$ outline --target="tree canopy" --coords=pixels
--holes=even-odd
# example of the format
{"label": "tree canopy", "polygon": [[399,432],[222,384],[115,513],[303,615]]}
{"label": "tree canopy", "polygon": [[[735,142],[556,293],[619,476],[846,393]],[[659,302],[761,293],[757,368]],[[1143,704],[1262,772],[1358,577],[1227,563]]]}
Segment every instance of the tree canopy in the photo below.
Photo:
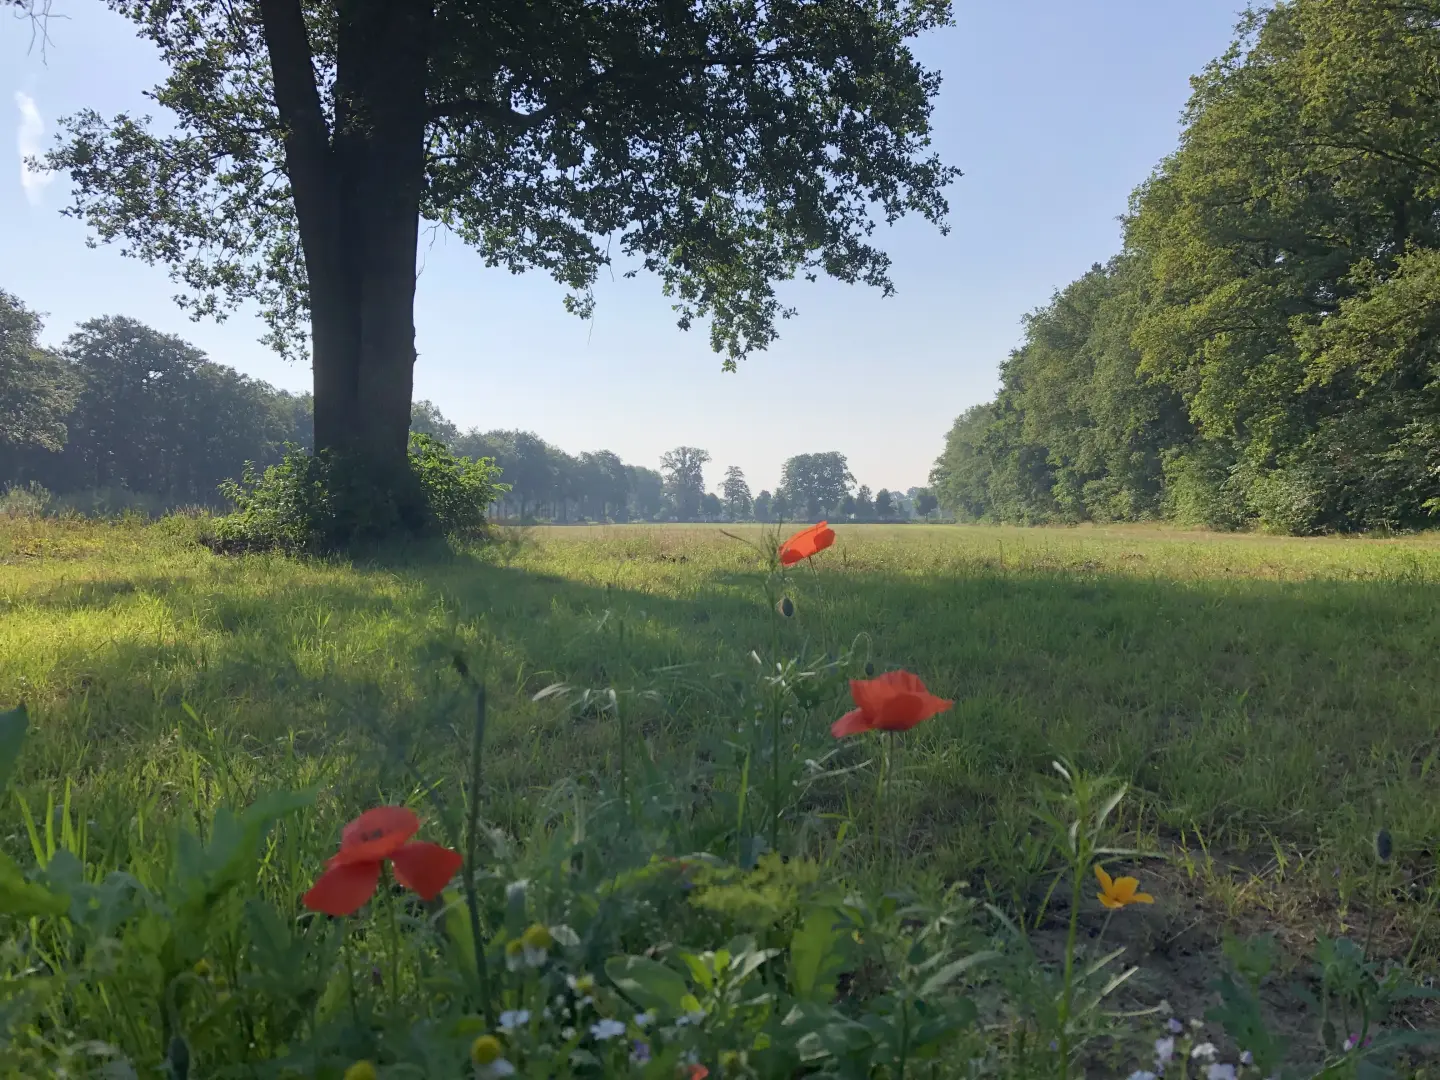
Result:
{"label": "tree canopy", "polygon": [[514,0],[316,0],[107,0],[156,46],[169,74],[150,94],[173,122],[160,128],[145,117],[82,111],[62,122],[66,135],[47,163],[72,179],[73,213],[130,254],[169,266],[192,314],[221,316],[246,301],[259,305],[277,349],[312,356],[317,447],[366,453],[382,473],[404,462],[415,363],[413,305],[419,220],[438,223],[472,245],[490,266],[545,270],[567,289],[570,310],[588,312],[591,282],[615,254],[658,277],[684,328],[704,317],[727,366],[772,342],[782,310],[774,285],[803,273],[891,289],[888,258],[871,240],[876,224],[913,212],[944,227],[944,187],[958,174],[929,152],[930,116],[940,77],[914,59],[908,40],[949,20],[948,0],[764,4],[741,0],[519,3]]}
{"label": "tree canopy", "polygon": [[845,455],[837,451],[796,455],[786,460],[782,468],[781,487],[791,507],[802,510],[809,518],[816,519],[833,510],[840,510],[855,481],[849,470]]}
{"label": "tree canopy", "polygon": [[999,397],[957,418],[931,479],[941,503],[962,517],[1010,521],[1175,519],[1221,527],[1250,523],[1289,532],[1411,527],[1431,523],[1440,495],[1440,303],[1440,0],[1288,0],[1244,17],[1232,48],[1195,78],[1180,145],[1134,193],[1120,255],[1071,283],[1025,322],[1024,342],[1002,366]]}

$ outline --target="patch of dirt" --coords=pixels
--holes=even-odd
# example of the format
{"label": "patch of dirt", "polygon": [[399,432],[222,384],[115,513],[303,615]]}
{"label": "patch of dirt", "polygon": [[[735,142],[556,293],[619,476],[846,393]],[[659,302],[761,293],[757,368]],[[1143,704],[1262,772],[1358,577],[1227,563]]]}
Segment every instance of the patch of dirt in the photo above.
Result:
{"label": "patch of dirt", "polygon": [[[1156,1034],[1169,1014],[1184,1020],[1203,1019],[1207,1011],[1221,1002],[1215,984],[1227,967],[1222,948],[1225,931],[1242,939],[1272,932],[1281,950],[1278,968],[1261,987],[1261,1003],[1272,1031],[1289,1040],[1295,1060],[1320,1060],[1319,1018],[1311,1002],[1320,990],[1309,959],[1318,936],[1333,932],[1340,920],[1339,907],[1316,898],[1301,913],[1304,923],[1281,922],[1255,905],[1236,914],[1225,911],[1178,865],[1147,867],[1145,887],[1158,897],[1154,906],[1134,905],[1107,918],[1103,910],[1086,904],[1080,919],[1081,942],[1089,956],[1095,959],[1122,945],[1127,951],[1113,963],[1116,973],[1134,965],[1140,969],[1109,998],[1109,1009],[1129,1012],[1170,1006],[1155,1017]],[[1032,946],[1043,963],[1062,963],[1069,918],[1067,899],[1057,892],[1044,925],[1030,934]],[[1421,1000],[1402,1004],[1384,1024],[1384,1028],[1418,1030],[1440,1026],[1440,1004]],[[1409,947],[1409,939],[1390,921],[1375,927],[1374,954],[1399,962]],[[1203,1036],[1221,1047],[1230,1061],[1244,1048],[1227,1044],[1218,1025],[1208,1023]],[[1412,1054],[1411,1066],[1440,1064],[1440,1051]],[[1235,866],[1239,880],[1248,880],[1252,872]]]}

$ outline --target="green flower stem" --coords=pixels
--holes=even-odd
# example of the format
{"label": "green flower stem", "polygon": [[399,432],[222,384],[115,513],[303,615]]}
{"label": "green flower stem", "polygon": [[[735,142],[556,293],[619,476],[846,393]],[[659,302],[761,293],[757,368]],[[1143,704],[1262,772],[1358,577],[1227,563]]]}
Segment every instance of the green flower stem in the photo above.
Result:
{"label": "green flower stem", "polygon": [[1059,1047],[1059,1074],[1062,1080],[1068,1076],[1070,1053],[1069,1022],[1073,999],[1074,966],[1080,908],[1082,898],[1083,876],[1089,862],[1088,854],[1078,852],[1074,864],[1070,919],[1067,935],[1061,1004],[1059,1012],[1060,1029],[1058,1037]]}

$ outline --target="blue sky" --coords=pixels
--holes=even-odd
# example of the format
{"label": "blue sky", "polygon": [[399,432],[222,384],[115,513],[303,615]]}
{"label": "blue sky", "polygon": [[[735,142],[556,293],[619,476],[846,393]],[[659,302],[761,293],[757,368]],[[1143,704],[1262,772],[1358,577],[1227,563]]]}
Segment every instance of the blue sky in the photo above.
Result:
{"label": "blue sky", "polygon": [[[725,375],[702,327],[680,332],[655,280],[601,277],[596,318],[588,324],[564,313],[561,288],[543,275],[488,270],[454,237],[423,242],[417,304],[416,397],[433,399],[461,427],[530,429],[571,453],[607,447],[633,463],[655,466],[662,451],[681,443],[703,447],[713,456],[706,480],[716,485],[727,465],[740,464],[756,489],[774,486],[786,456],[839,449],[862,484],[903,489],[923,482],[955,415],[995,392],[998,364],[1019,340],[1021,316],[1120,245],[1118,219],[1130,191],[1175,144],[1189,78],[1228,45],[1242,0],[956,0],[956,26],[919,40],[917,52],[946,76],[935,116],[937,150],[966,173],[950,190],[952,232],[946,238],[918,220],[876,234],[894,259],[895,297],[829,282],[788,285],[781,296],[800,310],[773,347]],[[46,341],[57,344],[86,317],[122,313],[189,339],[215,359],[289,390],[308,389],[310,369],[282,361],[258,344],[260,322],[243,311],[222,324],[190,321],[174,304],[167,274],[106,249],[87,249],[85,227],[57,213],[67,200],[64,177],[25,182],[19,160],[24,147],[49,146],[57,118],[87,106],[105,113],[154,111],[141,94],[161,77],[155,53],[97,0],[56,0],[48,49],[31,48],[29,27],[0,14],[0,143],[9,159],[0,172],[0,285],[47,316]]]}

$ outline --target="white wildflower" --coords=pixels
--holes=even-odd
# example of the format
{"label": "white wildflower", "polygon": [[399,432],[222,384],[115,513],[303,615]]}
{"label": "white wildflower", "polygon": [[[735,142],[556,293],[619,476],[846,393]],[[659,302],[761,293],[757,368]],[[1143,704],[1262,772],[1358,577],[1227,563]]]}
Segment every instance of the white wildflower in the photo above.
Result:
{"label": "white wildflower", "polygon": [[531,1017],[529,1010],[506,1010],[500,1014],[499,1025],[502,1030],[509,1033],[528,1024]]}
{"label": "white wildflower", "polygon": [[1175,1038],[1171,1036],[1155,1040],[1154,1047],[1157,1064],[1161,1069],[1173,1059],[1175,1045]]}
{"label": "white wildflower", "polygon": [[590,1026],[590,1034],[598,1040],[605,1041],[624,1034],[626,1027],[621,1021],[605,1018]]}

